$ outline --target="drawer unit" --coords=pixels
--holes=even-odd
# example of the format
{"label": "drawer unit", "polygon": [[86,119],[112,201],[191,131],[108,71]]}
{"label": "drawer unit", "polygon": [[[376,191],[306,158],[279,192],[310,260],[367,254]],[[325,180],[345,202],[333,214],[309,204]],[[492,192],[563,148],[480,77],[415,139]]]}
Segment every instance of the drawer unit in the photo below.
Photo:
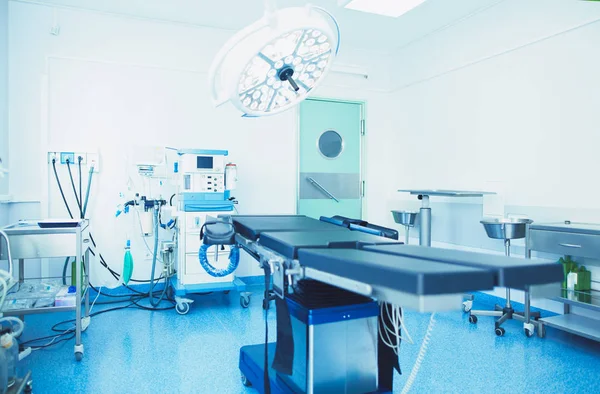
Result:
{"label": "drawer unit", "polygon": [[529,240],[529,246],[531,250],[562,255],[571,255],[583,257],[600,259],[600,236],[580,233],[530,229]]}

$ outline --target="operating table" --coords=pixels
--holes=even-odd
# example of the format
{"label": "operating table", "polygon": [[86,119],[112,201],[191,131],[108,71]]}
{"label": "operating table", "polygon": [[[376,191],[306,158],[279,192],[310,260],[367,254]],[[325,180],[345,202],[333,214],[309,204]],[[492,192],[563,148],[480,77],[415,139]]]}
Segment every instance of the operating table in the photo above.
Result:
{"label": "operating table", "polygon": [[378,301],[384,305],[396,305],[422,312],[430,312],[460,309],[463,293],[471,291],[490,290],[497,286],[528,289],[534,288],[557,288],[563,277],[562,267],[558,264],[483,254],[404,245],[397,241],[397,231],[338,216],[318,220],[299,215],[282,216],[237,216],[228,217],[236,230],[235,243],[256,259],[264,270],[266,288],[271,287],[276,297],[277,343],[242,346],[239,365],[244,384],[253,386],[261,393],[315,393],[336,392],[353,393],[384,392],[392,390],[391,374],[395,364],[381,358],[382,348],[378,340],[381,316]]}

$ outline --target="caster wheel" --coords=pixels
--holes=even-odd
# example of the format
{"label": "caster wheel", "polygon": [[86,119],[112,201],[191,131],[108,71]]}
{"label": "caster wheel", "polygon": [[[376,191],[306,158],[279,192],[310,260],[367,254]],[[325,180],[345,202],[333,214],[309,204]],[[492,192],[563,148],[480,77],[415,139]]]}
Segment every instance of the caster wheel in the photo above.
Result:
{"label": "caster wheel", "polygon": [[531,338],[534,334],[534,332],[530,330],[526,329],[524,329],[524,334],[525,332],[526,337]]}
{"label": "caster wheel", "polygon": [[242,295],[241,297],[240,295],[240,304],[242,307],[243,308],[248,308],[250,304],[250,296],[246,296]]}
{"label": "caster wheel", "polygon": [[500,337],[504,336],[505,332],[505,329],[501,327],[497,327],[495,330],[495,334],[499,337]]}
{"label": "caster wheel", "polygon": [[176,305],[176,312],[181,315],[184,315],[188,313],[190,309],[190,305],[187,303],[181,303]]}
{"label": "caster wheel", "polygon": [[479,321],[478,320],[477,316],[473,315],[470,315],[469,317],[469,321],[471,324],[475,324]]}
{"label": "caster wheel", "polygon": [[472,301],[464,301],[462,305],[462,309],[463,313],[467,313],[471,311],[472,307]]}
{"label": "caster wheel", "polygon": [[531,323],[524,323],[524,334],[529,338],[535,335],[535,326]]}
{"label": "caster wheel", "polygon": [[242,384],[246,387],[251,387],[252,385],[252,383],[248,380],[246,376],[242,374],[241,376],[241,380]]}
{"label": "caster wheel", "polygon": [[76,361],[81,361],[83,358],[83,353],[79,352],[77,352],[76,351],[75,356]]}

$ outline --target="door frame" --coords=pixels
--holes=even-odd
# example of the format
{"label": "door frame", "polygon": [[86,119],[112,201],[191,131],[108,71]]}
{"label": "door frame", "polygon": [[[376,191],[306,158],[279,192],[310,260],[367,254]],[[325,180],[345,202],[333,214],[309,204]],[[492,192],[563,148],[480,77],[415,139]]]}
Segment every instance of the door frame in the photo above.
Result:
{"label": "door frame", "polygon": [[[312,97],[305,99],[312,101],[331,102],[336,103],[355,104],[360,106],[361,128],[361,135],[359,140],[360,146],[360,161],[359,165],[360,171],[360,189],[361,211],[361,221],[365,216],[366,205],[365,202],[366,194],[365,167],[365,140],[367,133],[366,108],[366,101],[362,100],[352,100],[324,97]],[[301,126],[300,105],[298,105],[296,111],[296,183],[295,214],[298,214],[298,204],[300,196],[300,138]]]}

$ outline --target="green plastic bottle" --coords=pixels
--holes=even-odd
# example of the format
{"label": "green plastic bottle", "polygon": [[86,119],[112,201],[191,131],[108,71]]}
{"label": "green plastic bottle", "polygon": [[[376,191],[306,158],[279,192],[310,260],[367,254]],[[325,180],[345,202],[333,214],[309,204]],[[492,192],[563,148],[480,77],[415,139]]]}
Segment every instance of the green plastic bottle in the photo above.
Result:
{"label": "green plastic bottle", "polygon": [[132,257],[130,250],[130,240],[127,240],[125,250],[124,258],[124,262],[122,274],[122,279],[124,284],[128,284],[128,283],[131,278],[134,266],[133,258]]}
{"label": "green plastic bottle", "polygon": [[591,272],[586,269],[585,266],[582,266],[578,268],[577,273],[578,274],[577,283],[575,286],[575,290],[578,291],[591,291]]}
{"label": "green plastic bottle", "polygon": [[[71,263],[71,284],[72,286],[76,286],[76,262],[74,259]],[[84,271],[85,269],[84,260],[82,257],[81,264],[81,270],[80,274],[82,286],[83,289],[84,279]]]}

